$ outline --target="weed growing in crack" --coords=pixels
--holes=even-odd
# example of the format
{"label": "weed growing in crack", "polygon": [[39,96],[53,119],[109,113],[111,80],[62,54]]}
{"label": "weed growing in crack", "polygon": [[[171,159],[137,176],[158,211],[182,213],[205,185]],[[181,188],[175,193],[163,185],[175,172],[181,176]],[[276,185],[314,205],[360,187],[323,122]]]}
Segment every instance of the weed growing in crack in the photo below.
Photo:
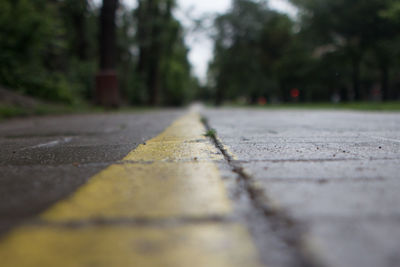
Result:
{"label": "weed growing in crack", "polygon": [[204,135],[204,136],[212,138],[216,138],[216,130],[214,129],[209,129]]}

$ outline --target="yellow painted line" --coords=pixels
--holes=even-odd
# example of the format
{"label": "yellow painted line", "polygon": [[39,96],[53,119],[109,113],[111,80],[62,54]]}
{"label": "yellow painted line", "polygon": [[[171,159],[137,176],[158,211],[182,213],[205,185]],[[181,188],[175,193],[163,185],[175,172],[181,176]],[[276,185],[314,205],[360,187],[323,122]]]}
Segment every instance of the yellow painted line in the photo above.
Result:
{"label": "yellow painted line", "polygon": [[[190,113],[175,122],[158,136],[141,145],[125,157],[122,164],[114,164],[95,176],[70,197],[56,204],[39,216],[44,225],[27,225],[19,227],[8,234],[0,243],[0,252],[1,266],[9,267],[58,266],[134,266],[145,267],[172,266],[219,267],[260,266],[256,250],[246,229],[238,223],[226,221],[216,222],[206,219],[214,216],[227,217],[232,213],[232,208],[214,160],[222,160],[223,157],[204,135],[205,130],[197,114]],[[181,222],[176,224],[156,225],[161,219],[200,218],[196,223]],[[52,224],[52,223],[87,222],[87,224],[74,228]],[[155,220],[151,225],[139,225],[132,223],[136,219]],[[108,223],[101,226],[94,223],[97,219]],[[122,225],[118,221],[127,222]]]}
{"label": "yellow painted line", "polygon": [[[258,266],[255,261],[254,248],[251,244],[247,233],[242,227],[235,225],[204,224],[197,226],[184,226],[166,229],[146,227],[96,227],[75,230],[61,229],[56,230],[50,229],[32,230],[28,228],[21,229],[8,240],[7,249],[1,248],[0,252],[1,260],[1,266],[26,267],[35,266],[41,267],[48,266],[85,266],[105,267],[116,266],[151,267],[155,266],[190,267]],[[26,242],[29,237],[30,243]]]}
{"label": "yellow painted line", "polygon": [[125,160],[138,161],[168,161],[199,160],[224,160],[223,156],[217,150],[208,140],[204,135],[206,130],[200,122],[200,116],[194,112],[176,121],[161,134],[147,142],[146,145],[141,145],[125,157]]}
{"label": "yellow painted line", "polygon": [[223,215],[231,213],[231,206],[227,199],[215,164],[209,162],[189,163],[173,163],[158,162],[151,164],[137,164],[115,165],[110,167],[96,176],[85,186],[79,189],[73,197],[57,204],[40,217],[48,221],[69,221],[102,218],[112,219],[125,218],[161,218],[182,216],[183,217],[191,216],[202,217],[213,215]]}

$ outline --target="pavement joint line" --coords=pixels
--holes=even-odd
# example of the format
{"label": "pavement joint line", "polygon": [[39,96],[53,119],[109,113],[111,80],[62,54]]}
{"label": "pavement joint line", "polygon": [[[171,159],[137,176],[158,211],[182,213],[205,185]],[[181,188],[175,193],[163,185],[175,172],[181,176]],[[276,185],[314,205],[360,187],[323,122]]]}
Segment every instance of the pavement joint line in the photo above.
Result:
{"label": "pavement joint line", "polygon": [[236,160],[232,159],[231,162],[237,164],[244,164],[248,163],[265,162],[277,163],[292,162],[331,162],[352,161],[373,161],[386,160],[384,161],[390,160],[395,161],[400,160],[400,158],[393,158],[381,157],[383,158],[375,157],[370,157],[366,158],[336,158],[314,159],[268,159]]}
{"label": "pavement joint line", "polygon": [[400,143],[400,140],[391,138],[382,137],[378,136],[374,136],[366,135],[366,136],[374,139],[378,139],[378,140],[391,142]]}
{"label": "pavement joint line", "polygon": [[389,180],[383,177],[367,178],[360,177],[356,178],[330,178],[332,177],[324,178],[308,178],[296,177],[295,179],[286,177],[280,177],[278,178],[266,178],[264,181],[268,183],[285,183],[289,184],[304,183],[330,184],[345,183],[350,183],[348,184],[363,182],[361,183],[376,182],[383,182]]}
{"label": "pavement joint line", "polygon": [[274,163],[289,162],[329,162],[348,161],[362,161],[366,159],[356,158],[358,159],[350,158],[327,158],[325,159],[268,159],[248,160],[232,160],[233,163],[241,164],[257,162],[270,162]]}
{"label": "pavement joint line", "polygon": [[190,112],[175,121],[159,135],[139,145],[117,164],[113,164],[91,178],[88,182],[67,198],[56,203],[38,216],[35,224],[17,226],[5,235],[0,241],[0,257],[2,261],[2,267],[66,266],[130,266],[153,267],[167,266],[218,267],[261,267],[260,256],[244,222],[235,218],[233,209],[217,166],[215,162],[224,160],[223,156],[204,135],[206,131],[198,113]]}
{"label": "pavement joint line", "polygon": [[[253,179],[239,163],[235,156],[230,152],[228,147],[223,144],[221,139],[218,138],[217,133],[210,137],[217,149],[219,149],[224,156],[227,163],[238,176],[238,184],[245,189],[254,208],[264,214],[264,219],[271,223],[277,232],[282,234],[280,237],[288,246],[296,257],[297,261],[299,267],[319,267],[324,266],[320,261],[314,251],[309,251],[310,247],[305,243],[306,239],[304,237],[304,225],[297,221],[296,221],[278,206],[272,204],[272,201],[264,193],[261,189],[257,187],[253,181]],[[204,117],[202,122],[207,130],[213,129],[209,123],[208,119]]]}
{"label": "pavement joint line", "polygon": [[[123,161],[119,161],[97,162],[82,162],[84,163],[75,162],[59,164],[46,164],[45,168],[46,167],[53,168],[73,165],[78,168],[80,167],[91,166],[102,166],[107,167],[111,165],[121,165],[140,164],[149,165],[154,163],[154,161],[139,161],[129,160],[125,160]],[[222,160],[213,159],[213,160],[197,158],[198,159],[174,160],[165,160],[161,162],[166,163],[188,163],[196,161],[197,162],[202,162],[219,163],[224,161]],[[37,164],[8,164],[2,165],[0,162],[0,166],[5,167],[26,166],[33,167],[37,166],[39,167],[43,167],[43,165]]]}
{"label": "pavement joint line", "polygon": [[[184,163],[203,162],[207,162],[218,163],[223,161],[221,160],[212,160],[204,158],[195,158],[191,159],[175,160],[170,159],[161,161],[161,162],[166,163]],[[125,165],[134,164],[152,164],[156,162],[152,161],[143,161],[126,160],[122,161],[115,162],[115,164]]]}
{"label": "pavement joint line", "polygon": [[[264,144],[277,145],[288,144],[301,144],[322,145],[327,145],[348,144],[357,144],[364,143],[367,141],[363,140],[359,141],[356,140],[339,142],[337,141],[317,141],[319,142],[313,141],[303,141],[299,140],[299,141],[278,140],[271,140],[270,142],[266,141],[260,141],[256,140],[258,141],[239,141],[234,143],[239,144],[247,145]],[[389,142],[391,141],[386,141]]]}
{"label": "pavement joint line", "polygon": [[353,222],[355,223],[360,221],[365,222],[370,222],[379,223],[387,221],[396,222],[400,222],[400,214],[394,215],[371,214],[370,215],[344,216],[340,216],[336,214],[332,215],[326,214],[322,215],[313,215],[311,222],[320,221],[325,221],[330,223],[335,222]]}
{"label": "pavement joint line", "polygon": [[23,224],[25,227],[66,228],[84,228],[96,226],[117,226],[140,227],[180,227],[183,225],[194,225],[211,223],[228,224],[233,224],[238,222],[239,220],[233,216],[227,216],[213,215],[215,216],[199,217],[182,217],[160,218],[157,219],[144,217],[142,218],[117,218],[113,219],[99,218],[94,218],[87,220],[82,220],[54,222],[38,219],[34,219]]}

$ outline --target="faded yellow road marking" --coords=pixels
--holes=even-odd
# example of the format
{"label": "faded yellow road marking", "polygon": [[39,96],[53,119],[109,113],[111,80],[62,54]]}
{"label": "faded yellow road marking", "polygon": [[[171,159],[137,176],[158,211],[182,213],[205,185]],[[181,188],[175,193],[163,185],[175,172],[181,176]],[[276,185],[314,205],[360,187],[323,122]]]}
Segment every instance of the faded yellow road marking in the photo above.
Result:
{"label": "faded yellow road marking", "polygon": [[151,164],[135,164],[115,165],[110,167],[95,177],[88,185],[83,187],[71,198],[56,205],[41,216],[44,220],[53,221],[69,221],[86,219],[105,218],[111,219],[144,217],[149,218],[157,218],[183,216],[192,216],[201,217],[213,215],[222,215],[227,214],[231,211],[230,204],[226,199],[224,189],[221,184],[215,164],[209,162],[189,163],[172,163],[159,162]]}
{"label": "faded yellow road marking", "polygon": [[[123,164],[112,165],[94,177],[69,198],[56,204],[39,216],[43,225],[27,225],[17,228],[4,238],[0,244],[0,252],[1,266],[134,266],[145,267],[172,266],[219,267],[260,266],[255,248],[245,228],[239,224],[227,220],[211,222],[215,216],[228,217],[232,212],[231,204],[227,196],[217,168],[213,160],[222,160],[223,157],[204,135],[205,130],[197,114],[192,113],[178,120],[157,137],[140,146],[123,159]],[[156,224],[159,219],[185,218],[202,219],[195,223],[181,222],[174,224]],[[51,224],[57,223],[76,222],[88,222],[76,228]],[[154,220],[155,223],[139,225],[130,222],[136,219]],[[107,222],[103,227],[95,223],[100,221]],[[118,223],[123,220],[125,224]]]}
{"label": "faded yellow road marking", "polygon": [[[47,266],[84,266],[105,267],[114,266],[123,267],[127,266],[142,267],[150,266],[193,267],[256,266],[255,261],[254,249],[250,244],[247,234],[242,227],[235,225],[204,224],[192,226],[184,226],[168,228],[134,227],[116,227],[108,226],[74,230],[62,229],[44,229],[34,230],[27,228],[21,229],[8,240],[8,254],[1,253],[1,266],[13,266],[17,267],[36,266],[40,267]],[[26,243],[29,237],[31,244]]]}

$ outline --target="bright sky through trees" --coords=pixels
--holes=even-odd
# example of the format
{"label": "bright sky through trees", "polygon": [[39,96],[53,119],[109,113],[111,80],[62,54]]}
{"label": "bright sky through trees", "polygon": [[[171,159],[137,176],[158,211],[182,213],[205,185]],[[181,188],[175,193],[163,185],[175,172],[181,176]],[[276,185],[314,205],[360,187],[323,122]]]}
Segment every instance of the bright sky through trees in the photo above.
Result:
{"label": "bright sky through trees", "polygon": [[[193,70],[196,76],[200,78],[201,81],[205,81],[209,60],[211,59],[213,52],[213,41],[204,34],[200,36],[195,33],[196,37],[190,34],[185,38],[191,50],[189,56],[189,58],[193,66]],[[180,11],[184,12],[193,8],[193,15],[197,16],[201,16],[202,13],[224,13],[230,6],[232,0],[178,0]],[[269,3],[270,7],[289,14],[294,15],[296,12],[294,7],[284,0],[270,0]],[[184,26],[189,26],[185,20],[181,19]],[[179,11],[178,16],[182,15]]]}
{"label": "bright sky through trees", "polygon": [[[190,49],[189,58],[192,65],[194,74],[203,82],[205,81],[208,67],[208,63],[212,57],[213,51],[213,43],[206,33],[189,33],[186,37],[186,42]],[[221,13],[226,11],[230,6],[232,0],[178,0],[179,9],[176,13],[177,17],[180,19],[185,27],[190,27],[191,21],[186,18],[188,12],[195,18],[199,17],[203,14],[208,13]],[[269,4],[271,8],[293,15],[296,13],[295,8],[285,0],[270,0]],[[136,7],[138,1],[134,0],[119,0],[130,7]],[[100,4],[102,0],[94,0],[95,4]]]}

